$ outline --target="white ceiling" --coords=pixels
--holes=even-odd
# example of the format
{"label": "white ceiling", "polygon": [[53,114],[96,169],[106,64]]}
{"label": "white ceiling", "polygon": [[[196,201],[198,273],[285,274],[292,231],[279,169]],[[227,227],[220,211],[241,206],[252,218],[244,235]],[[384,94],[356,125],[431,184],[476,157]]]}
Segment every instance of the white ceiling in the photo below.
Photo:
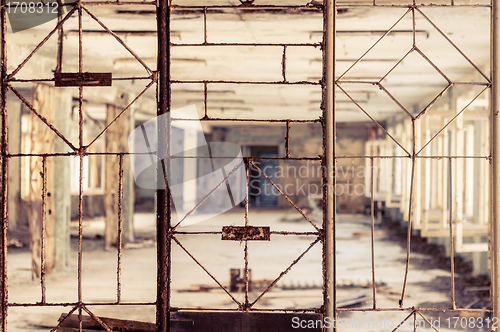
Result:
{"label": "white ceiling", "polygon": [[[210,116],[222,118],[295,119],[314,119],[320,116],[321,89],[319,85],[300,85],[208,84],[208,112]],[[282,80],[282,46],[245,47],[191,46],[171,48],[171,79],[180,81],[191,80],[277,81]],[[313,11],[286,13],[242,13],[232,10],[219,10],[219,13],[209,13],[207,23],[208,43],[321,43],[322,13]],[[393,30],[357,64],[343,76],[342,80],[368,81],[368,83],[340,84],[357,103],[376,119],[382,119],[404,111],[375,84],[413,47],[412,16],[410,11]],[[407,8],[364,8],[340,10],[337,21],[336,76],[340,76],[362,55],[397,21],[407,12]],[[466,8],[422,8],[423,12],[488,76],[489,72],[489,8]],[[419,53],[413,52],[381,83],[410,113],[420,110],[449,84]],[[94,6],[88,8],[113,31],[147,31],[146,35],[120,35],[128,46],[136,52],[152,70],[156,70],[157,43],[155,34],[150,32],[156,30],[155,6]],[[416,46],[453,82],[487,82],[453,46],[421,15],[416,13]],[[83,39],[84,71],[112,72],[114,77],[148,76],[147,71],[108,33],[85,33]],[[289,82],[301,81],[319,82],[322,72],[321,49],[310,46],[288,46],[287,51],[286,75]],[[10,72],[21,62],[55,25],[55,20],[41,26],[8,35],[8,63]],[[173,43],[191,44],[203,42],[203,14],[196,12],[192,14],[173,14],[171,25]],[[57,35],[56,33],[15,77],[22,78],[51,78],[56,63]],[[65,23],[63,71],[78,71],[78,19],[75,15]],[[172,84],[172,107],[176,108],[195,103],[201,114],[204,108],[203,84]],[[337,89],[337,121],[365,121],[369,118],[342,92]],[[85,88],[85,99],[98,102],[114,98],[110,88]],[[139,112],[152,115],[156,112],[154,102],[155,92],[153,87],[141,99]],[[147,79],[112,83],[129,91],[132,98],[148,84]],[[216,1],[183,0],[175,3],[184,5],[239,4],[238,0]],[[104,30],[92,18],[84,13],[83,30]],[[303,5],[302,1],[287,1],[286,4]],[[255,0],[255,5],[267,2]]]}

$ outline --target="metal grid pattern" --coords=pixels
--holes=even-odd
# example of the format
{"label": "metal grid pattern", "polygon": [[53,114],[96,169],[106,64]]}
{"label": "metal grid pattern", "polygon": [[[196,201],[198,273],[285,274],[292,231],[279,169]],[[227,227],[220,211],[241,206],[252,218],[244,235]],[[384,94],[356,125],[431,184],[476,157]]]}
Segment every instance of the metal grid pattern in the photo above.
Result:
{"label": "metal grid pattern", "polygon": [[[492,161],[492,156],[422,156],[415,144],[416,123],[432,106],[439,96],[422,111],[416,115],[402,105],[383,85],[381,81],[361,81],[341,80],[347,72],[335,78],[335,11],[342,8],[365,7],[391,7],[409,8],[405,15],[421,14],[470,62],[489,83],[461,82],[452,82],[419,49],[415,41],[415,23],[413,31],[413,47],[408,53],[417,52],[429,62],[449,83],[443,93],[453,86],[466,84],[479,85],[483,87],[477,98],[491,87],[492,80],[482,72],[478,68],[423,12],[424,7],[492,7],[488,5],[463,5],[453,3],[442,5],[419,5],[414,0],[412,5],[379,4],[376,0],[371,4],[336,5],[334,1],[328,0],[322,5],[288,6],[254,5],[249,1],[237,6],[169,6],[168,1],[150,2],[90,2],[80,1],[74,4],[65,16],[60,18],[56,26],[31,54],[11,73],[7,73],[6,34],[6,1],[2,0],[1,60],[2,70],[1,104],[2,108],[2,172],[1,211],[3,222],[1,241],[0,263],[2,268],[1,288],[2,298],[2,330],[7,331],[6,319],[8,307],[51,306],[71,306],[70,314],[77,311],[81,319],[82,313],[86,312],[106,330],[112,331],[87,308],[94,303],[84,303],[82,295],[82,277],[83,171],[83,158],[90,155],[119,155],[118,212],[118,240],[116,301],[98,305],[155,305],[157,309],[157,330],[166,331],[170,328],[171,296],[171,254],[173,242],[179,246],[218,283],[238,306],[238,311],[251,311],[256,303],[314,246],[321,242],[323,246],[324,304],[318,308],[303,308],[285,311],[314,311],[333,318],[342,311],[404,311],[409,313],[405,320],[419,316],[428,321],[425,315],[427,311],[440,311],[444,309],[404,307],[405,288],[409,267],[412,224],[412,206],[414,190],[415,167],[418,159],[448,159],[450,167],[449,177],[452,177],[452,162],[457,159],[480,158]],[[204,85],[205,111],[200,121],[235,121],[280,122],[286,127],[285,143],[286,155],[278,160],[311,160],[320,161],[326,170],[323,174],[324,186],[323,207],[324,211],[323,224],[319,228],[255,163],[258,157],[244,157],[244,165],[247,170],[247,196],[245,200],[245,226],[249,226],[248,217],[248,170],[251,164],[268,180],[316,230],[309,232],[270,232],[274,236],[295,235],[306,235],[314,237],[307,249],[283,271],[255,301],[251,302],[248,297],[248,255],[249,241],[245,239],[245,302],[238,301],[222,285],[177,239],[176,234],[187,234],[193,236],[200,234],[222,235],[222,232],[197,233],[179,232],[176,225],[171,225],[171,194],[169,190],[158,190],[157,223],[158,268],[157,301],[153,303],[125,303],[121,301],[121,258],[123,175],[123,159],[126,153],[90,153],[88,149],[132,104],[154,85],[157,92],[158,116],[170,112],[171,84],[200,83]],[[363,158],[368,160],[372,167],[378,159],[411,159],[411,173],[408,216],[407,260],[402,295],[397,308],[379,308],[376,301],[374,241],[374,181],[373,166],[370,179],[371,195],[371,227],[373,307],[368,309],[346,309],[336,308],[335,279],[335,195],[333,190],[335,183],[333,172],[335,161],[342,158]],[[45,218],[42,218],[42,263],[40,280],[41,290],[41,300],[36,303],[9,303],[6,271],[7,243],[7,170],[9,159],[30,157],[42,159],[42,216],[46,216],[47,182],[47,160],[56,156],[77,157],[79,161],[79,180],[78,301],[73,303],[50,303],[46,301],[44,263]],[[62,70],[63,25],[71,15],[79,15],[79,73],[83,72],[82,34],[82,12],[86,13],[126,48],[135,59],[142,64],[150,76],[142,77],[119,78],[114,80],[142,80],[149,81],[144,90],[88,145],[83,144],[83,85],[79,85],[79,146],[74,145],[35,109],[9,82],[53,82],[53,78],[15,79],[16,75],[31,57],[54,33],[59,32],[59,54],[57,71]],[[226,119],[210,117],[207,106],[209,86],[215,84],[320,85],[323,89],[323,114],[319,119],[311,120],[275,119],[270,120],[252,119]],[[207,17],[213,9],[245,10],[249,8],[263,10],[287,9],[323,11],[324,21],[323,42],[305,44],[209,43],[207,39]],[[200,80],[176,81],[170,79],[170,48],[180,46],[249,46],[254,47],[269,46],[283,48],[282,65],[282,80],[274,82]],[[355,156],[336,156],[335,149],[334,85],[343,92],[380,128],[405,152],[405,156],[383,155]],[[157,71],[152,69],[126,44],[122,38],[109,29],[93,14],[91,8],[98,5],[122,5],[155,6],[157,10],[159,54]],[[15,93],[24,104],[71,148],[72,153],[10,154],[7,147],[7,117],[6,98],[8,89]],[[412,149],[406,149],[376,120],[342,88],[348,84],[365,84],[376,85],[398,104],[411,120],[413,139]],[[287,47],[321,47],[323,51],[323,78],[318,82],[303,81],[295,82],[287,80]],[[320,122],[323,129],[323,155],[316,158],[298,158],[290,156],[290,123]],[[204,42],[200,44],[175,44],[170,41],[170,18],[174,10],[202,12],[204,21]],[[170,137],[165,127],[161,127],[159,152],[170,149]],[[451,257],[452,289],[450,311],[471,311],[475,310],[457,308],[455,303],[453,253]],[[166,181],[170,175],[170,160],[166,159],[158,175],[159,181]],[[449,212],[450,247],[453,248],[453,216],[451,208]],[[463,109],[442,128],[440,133],[463,112],[470,104]],[[353,63],[352,69],[370,50]],[[378,41],[388,36],[391,27]],[[230,177],[230,172],[219,187]]]}

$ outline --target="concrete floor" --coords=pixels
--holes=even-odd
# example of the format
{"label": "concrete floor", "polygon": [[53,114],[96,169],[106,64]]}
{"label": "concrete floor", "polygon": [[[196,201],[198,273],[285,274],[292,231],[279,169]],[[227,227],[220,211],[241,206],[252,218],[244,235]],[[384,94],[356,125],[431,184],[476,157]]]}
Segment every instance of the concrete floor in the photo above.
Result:
{"label": "concrete floor", "polygon": [[[359,215],[340,215],[337,230],[337,280],[339,285],[371,282],[371,248],[369,218]],[[102,232],[103,220],[85,221],[82,284],[83,300],[87,302],[116,302],[116,271],[117,251],[102,251],[102,240],[89,239]],[[282,286],[321,285],[321,244],[317,243],[279,283],[256,304],[255,308],[306,308],[319,307],[322,302],[322,289],[282,290]],[[236,304],[221,290],[213,290],[206,292],[183,292],[195,285],[215,285],[211,278],[178,246],[173,245],[172,306],[196,308],[237,308]],[[153,241],[143,241],[140,247],[123,250],[122,275],[122,302],[154,302],[156,297],[156,249]],[[284,270],[305,250],[314,239],[310,236],[289,236],[273,235],[270,242],[250,242],[249,263],[253,279],[274,279]],[[229,284],[229,268],[244,268],[244,243],[220,240],[220,235],[179,235],[177,239],[223,284]],[[403,282],[406,252],[399,244],[390,240],[384,230],[377,228],[375,241],[376,283],[385,283],[386,288],[396,292],[401,292]],[[30,253],[26,250],[14,250],[9,253],[8,265],[9,281],[9,302],[40,302],[40,281],[31,279],[30,266]],[[435,278],[451,276],[449,272],[436,269],[419,270],[412,264],[410,269],[404,307],[419,306],[423,303],[442,303],[450,300],[448,291],[436,291]],[[55,325],[60,314],[71,308],[51,307],[33,308],[9,308],[8,324],[10,331],[36,331]],[[47,302],[71,302],[77,300],[77,253],[72,251],[72,265],[65,270],[47,277]],[[358,328],[350,327],[338,331],[391,331],[390,324],[397,324],[407,316],[409,312],[385,311],[372,313],[362,312],[341,314],[340,319],[358,322]],[[249,218],[250,224],[271,226],[271,230],[313,231],[312,226],[305,221],[291,221],[301,216],[292,211],[251,211]],[[155,318],[155,306],[88,306],[96,315],[153,322]],[[201,223],[181,228],[181,231],[220,230],[223,225],[244,225],[244,209],[237,209]],[[136,228],[141,237],[154,237],[155,227],[155,214],[142,213],[135,215]],[[369,300],[362,307],[373,308],[371,289],[356,287],[338,287],[338,301],[366,294]],[[397,308],[400,296],[377,291],[376,298],[378,308]],[[441,331],[457,330],[445,328],[448,323],[441,319]],[[254,300],[261,292],[255,291],[249,295],[250,301]],[[244,301],[244,294],[233,294],[238,301]],[[413,257],[426,260],[426,256],[411,253]],[[398,330],[414,330],[407,326]],[[371,328],[367,325],[371,319]]]}

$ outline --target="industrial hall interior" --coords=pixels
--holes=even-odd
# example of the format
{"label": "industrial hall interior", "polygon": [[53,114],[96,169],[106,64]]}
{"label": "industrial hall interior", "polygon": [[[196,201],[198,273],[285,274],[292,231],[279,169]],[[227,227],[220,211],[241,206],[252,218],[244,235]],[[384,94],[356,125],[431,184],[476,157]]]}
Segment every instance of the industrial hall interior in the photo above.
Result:
{"label": "industrial hall interior", "polygon": [[496,331],[500,323],[500,37],[500,0],[0,0],[0,169],[0,331],[60,331],[287,332],[296,331]]}

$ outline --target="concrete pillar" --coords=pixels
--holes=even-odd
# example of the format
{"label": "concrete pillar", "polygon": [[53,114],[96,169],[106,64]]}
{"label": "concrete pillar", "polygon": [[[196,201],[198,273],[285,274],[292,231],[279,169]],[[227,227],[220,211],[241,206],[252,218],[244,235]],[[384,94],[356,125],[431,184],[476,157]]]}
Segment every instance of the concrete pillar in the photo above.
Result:
{"label": "concrete pillar", "polygon": [[[9,160],[8,175],[8,199],[7,203],[8,209],[8,219],[9,229],[15,229],[18,223],[19,216],[21,181],[21,162],[20,158],[12,158]],[[8,143],[9,153],[21,153],[21,102],[11,91],[7,96],[8,132]]]}
{"label": "concrete pillar", "polygon": [[[105,248],[110,248],[113,244],[117,243],[118,235],[118,209],[119,165],[119,157],[115,155],[107,155],[105,165],[105,179],[104,196],[105,218],[105,228],[104,232],[105,242],[104,244]],[[106,146],[105,151],[113,153],[127,152],[129,148],[128,143],[128,137],[132,131],[135,124],[133,109],[128,109],[107,129],[105,134]],[[133,221],[134,185],[134,180],[131,168],[129,156],[124,155],[123,160],[123,177],[122,210],[123,240],[129,242],[134,240]],[[128,103],[128,96],[120,93],[114,105],[108,104],[106,108],[107,111],[106,120],[107,125],[112,121],[121,113]]]}
{"label": "concrete pillar", "polygon": [[[54,157],[53,171],[54,175],[53,210],[55,228],[54,232],[55,244],[55,269],[61,269],[67,266],[69,260],[70,246],[70,228],[71,206],[70,181],[71,177],[70,170],[70,157]],[[54,107],[55,111],[54,120],[54,126],[66,137],[70,137],[70,125],[69,121],[72,107],[72,99],[71,90],[64,88],[57,88],[55,95],[55,102]],[[67,144],[61,140],[54,140],[54,151],[63,151],[68,149]]]}
{"label": "concrete pillar", "polygon": [[[47,157],[45,165],[46,172],[45,177],[46,181],[45,214],[42,210],[42,200],[43,176],[42,178],[43,162],[42,157],[28,157],[30,191],[28,197],[28,213],[30,225],[32,260],[32,270],[33,276],[40,276],[41,267],[42,231],[42,222],[45,217],[45,273],[49,273],[55,268],[62,268],[67,264],[69,252],[70,190],[69,157]],[[69,127],[66,122],[71,109],[71,96],[67,90],[52,87],[42,84],[34,86],[34,94],[33,105],[37,112],[46,118],[47,122],[53,124],[62,135],[69,136]],[[30,136],[22,143],[31,153],[46,153],[68,151],[69,149],[63,141],[44,123],[36,115],[31,114]]]}

